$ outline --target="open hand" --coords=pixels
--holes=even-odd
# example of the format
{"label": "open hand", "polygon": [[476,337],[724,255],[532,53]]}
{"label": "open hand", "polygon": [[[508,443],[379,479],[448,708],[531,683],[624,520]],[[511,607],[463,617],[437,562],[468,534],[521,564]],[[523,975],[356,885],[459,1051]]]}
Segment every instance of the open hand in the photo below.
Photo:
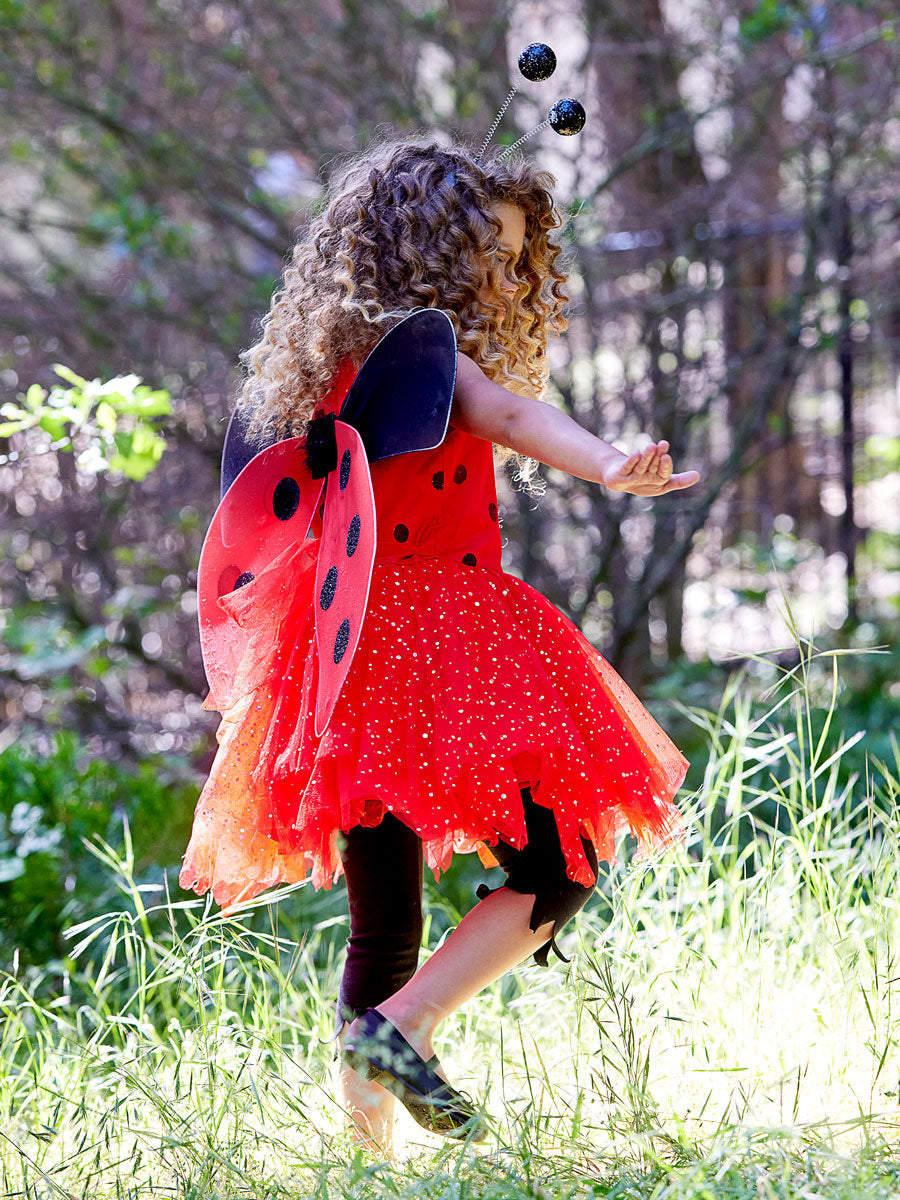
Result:
{"label": "open hand", "polygon": [[673,462],[668,452],[668,441],[652,443],[642,451],[635,451],[609,468],[602,482],[612,490],[632,493],[637,495],[654,496],[693,485],[700,479],[700,473],[694,470],[673,474]]}

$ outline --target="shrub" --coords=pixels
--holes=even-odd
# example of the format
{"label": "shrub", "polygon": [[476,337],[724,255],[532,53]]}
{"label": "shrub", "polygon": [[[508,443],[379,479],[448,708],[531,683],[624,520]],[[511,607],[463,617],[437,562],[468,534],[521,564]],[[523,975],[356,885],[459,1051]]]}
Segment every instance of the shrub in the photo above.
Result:
{"label": "shrub", "polygon": [[54,735],[52,752],[44,755],[15,743],[0,753],[0,962],[8,968],[17,949],[20,967],[66,956],[68,945],[61,935],[63,929],[101,911],[116,896],[115,882],[85,844],[97,835],[121,854],[125,838],[123,816],[127,819],[133,845],[137,848],[133,875],[158,881],[166,865],[181,862],[199,789],[185,768],[158,758],[145,760],[135,768],[90,757],[72,734],[60,731]]}

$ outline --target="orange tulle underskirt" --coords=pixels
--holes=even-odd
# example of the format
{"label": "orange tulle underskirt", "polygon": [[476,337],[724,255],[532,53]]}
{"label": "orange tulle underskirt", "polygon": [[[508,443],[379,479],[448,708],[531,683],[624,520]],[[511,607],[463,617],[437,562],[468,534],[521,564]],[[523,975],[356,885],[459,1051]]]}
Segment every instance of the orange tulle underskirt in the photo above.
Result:
{"label": "orange tulle underskirt", "polygon": [[314,887],[330,887],[342,873],[337,834],[358,824],[372,826],[389,810],[422,837],[425,860],[438,878],[455,853],[477,852],[485,866],[496,865],[489,846],[501,839],[520,849],[527,839],[519,787],[529,784],[535,801],[554,811],[570,878],[588,886],[594,879],[579,839],[589,837],[602,860],[615,861],[615,836],[626,828],[638,838],[640,850],[670,842],[683,832],[683,818],[672,801],[690,765],[617,673],[557,608],[533,587],[505,573],[439,558],[376,559],[362,637],[330,723],[320,739],[314,733],[317,660],[312,623],[316,544],[312,540],[289,548],[245,587],[219,600],[248,644],[226,694],[205,702],[222,712],[217,755],[198,803],[178,883],[201,894],[209,890],[225,910],[276,885],[311,878]]}

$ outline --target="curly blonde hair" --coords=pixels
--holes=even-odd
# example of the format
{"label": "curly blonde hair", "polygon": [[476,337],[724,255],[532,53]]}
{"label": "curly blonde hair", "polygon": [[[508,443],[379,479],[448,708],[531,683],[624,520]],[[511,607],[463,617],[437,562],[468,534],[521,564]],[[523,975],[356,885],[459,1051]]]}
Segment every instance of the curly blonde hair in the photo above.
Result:
{"label": "curly blonde hair", "polygon": [[[556,265],[561,250],[550,234],[563,223],[550,192],[555,177],[527,161],[500,162],[497,149],[479,163],[468,146],[443,147],[432,140],[389,139],[341,162],[331,175],[324,208],[293,247],[290,264],[262,322],[262,338],[239,356],[248,371],[236,404],[244,413],[249,438],[259,440],[301,435],[330,388],[340,365],[349,357],[356,370],[387,330],[416,308],[441,308],[454,323],[459,350],[475,360],[488,377],[519,394],[541,396],[549,374],[546,349],[549,336],[568,327],[561,308],[568,298],[562,286],[567,276]],[[490,209],[496,201],[518,206],[525,215],[525,240],[518,262],[499,245],[500,222]],[[528,481],[535,464],[519,455],[520,477]],[[497,458],[503,462],[515,452],[499,446]]]}

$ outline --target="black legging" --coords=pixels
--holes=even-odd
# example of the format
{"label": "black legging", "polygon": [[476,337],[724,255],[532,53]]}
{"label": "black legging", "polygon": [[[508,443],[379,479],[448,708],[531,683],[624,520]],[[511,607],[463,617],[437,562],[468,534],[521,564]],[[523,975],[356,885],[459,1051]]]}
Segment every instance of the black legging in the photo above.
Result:
{"label": "black legging", "polygon": [[[364,1009],[379,1004],[405,984],[416,971],[422,934],[423,852],[420,838],[389,811],[376,827],[356,826],[339,838],[348,895],[350,923],[346,962],[338,1002],[338,1029],[343,1019],[351,1020]],[[507,878],[504,886],[518,893],[536,895],[529,924],[533,931],[552,919],[554,923],[550,938],[534,954],[535,961],[546,968],[549,948],[566,962],[555,941],[558,931],[584,906],[594,889],[568,879],[553,811],[535,803],[527,786],[521,789],[528,842],[521,851],[500,840],[492,850]],[[597,857],[592,843],[582,837],[582,847],[597,879]],[[482,883],[476,893],[481,899],[495,890]]]}

